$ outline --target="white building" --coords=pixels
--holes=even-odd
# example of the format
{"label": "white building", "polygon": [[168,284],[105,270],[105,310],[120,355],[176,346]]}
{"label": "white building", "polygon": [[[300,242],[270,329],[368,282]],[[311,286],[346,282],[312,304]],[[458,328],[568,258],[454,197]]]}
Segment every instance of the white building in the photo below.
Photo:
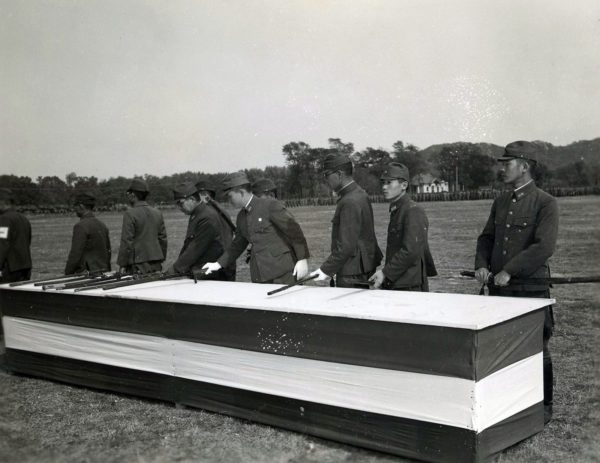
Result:
{"label": "white building", "polygon": [[411,181],[412,191],[416,193],[431,193],[448,192],[449,190],[448,182],[434,177],[430,174],[420,174],[413,176]]}

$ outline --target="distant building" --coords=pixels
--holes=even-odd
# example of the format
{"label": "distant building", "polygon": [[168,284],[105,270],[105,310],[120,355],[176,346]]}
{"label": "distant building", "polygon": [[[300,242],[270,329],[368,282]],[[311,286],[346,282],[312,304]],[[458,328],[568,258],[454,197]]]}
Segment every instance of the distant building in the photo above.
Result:
{"label": "distant building", "polygon": [[449,190],[448,182],[434,177],[430,174],[420,174],[413,176],[411,181],[412,191],[415,193],[431,193],[448,192]]}

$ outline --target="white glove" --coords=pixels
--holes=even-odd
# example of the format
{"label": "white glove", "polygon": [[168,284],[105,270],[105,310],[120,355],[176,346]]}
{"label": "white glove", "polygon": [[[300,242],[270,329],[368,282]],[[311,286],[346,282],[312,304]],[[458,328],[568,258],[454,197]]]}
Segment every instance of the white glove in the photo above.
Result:
{"label": "white glove", "polygon": [[385,279],[385,276],[382,270],[378,270],[369,278],[369,282],[371,282],[374,288],[375,289],[379,289],[382,285]]}
{"label": "white glove", "polygon": [[221,269],[221,265],[217,262],[210,262],[205,264],[202,268],[202,270],[205,270],[205,274],[208,275]]}
{"label": "white glove", "polygon": [[296,262],[293,272],[293,274],[296,278],[298,280],[302,279],[307,276],[309,271],[308,268],[308,264],[307,259],[303,259]]}
{"label": "white glove", "polygon": [[320,269],[320,268],[310,273],[310,276],[318,275],[317,276],[316,280],[318,281],[322,281],[328,278],[330,278],[330,276],[325,273]]}

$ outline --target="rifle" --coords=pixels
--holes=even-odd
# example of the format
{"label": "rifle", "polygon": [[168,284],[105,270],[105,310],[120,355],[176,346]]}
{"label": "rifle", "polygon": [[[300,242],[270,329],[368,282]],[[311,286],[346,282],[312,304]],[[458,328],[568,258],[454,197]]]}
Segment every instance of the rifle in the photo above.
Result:
{"label": "rifle", "polygon": [[[78,281],[61,284],[52,285],[49,289],[61,290],[74,289],[95,286],[113,281],[118,281],[125,277],[131,275],[119,272],[115,272],[110,274],[104,274],[94,278],[87,280]],[[46,286],[42,286],[43,290],[47,289]]]}
{"label": "rifle", "polygon": [[162,273],[146,275],[138,277],[134,277],[125,281],[121,281],[109,283],[101,286],[103,290],[109,290],[129,286],[141,284],[150,282],[167,280],[185,277],[188,278],[193,278],[196,283],[197,279],[192,272],[188,273],[184,273],[168,274]]}
{"label": "rifle", "polygon": [[79,274],[65,276],[63,277],[57,277],[49,279],[44,279],[33,284],[37,287],[40,286],[44,287],[45,286],[49,287],[55,285],[70,282],[80,281],[90,279],[102,275],[104,271],[103,270],[91,272],[87,271]]}
{"label": "rifle", "polygon": [[16,287],[29,284],[33,284],[46,282],[53,281],[62,281],[71,280],[71,279],[89,275],[89,272],[77,273],[79,274],[68,275],[61,277],[48,277],[36,279],[32,279],[23,281],[13,282],[9,283],[9,287]]}
{"label": "rifle", "polygon": [[297,285],[299,285],[306,282],[314,279],[318,277],[319,276],[315,274],[315,275],[308,276],[302,279],[300,279],[295,282],[291,284],[289,284],[275,290],[269,291],[267,294],[268,296],[281,292]]}
{"label": "rifle", "polygon": [[[592,276],[580,277],[572,276],[570,277],[557,277],[541,278],[515,279],[511,278],[509,282],[510,283],[517,285],[536,283],[542,284],[546,283],[551,284],[568,284],[591,283],[596,283],[600,282],[600,276]],[[475,278],[475,271],[461,271],[459,275],[467,277]],[[486,284],[490,286],[495,286],[493,282],[493,275],[490,273],[489,280]]]}

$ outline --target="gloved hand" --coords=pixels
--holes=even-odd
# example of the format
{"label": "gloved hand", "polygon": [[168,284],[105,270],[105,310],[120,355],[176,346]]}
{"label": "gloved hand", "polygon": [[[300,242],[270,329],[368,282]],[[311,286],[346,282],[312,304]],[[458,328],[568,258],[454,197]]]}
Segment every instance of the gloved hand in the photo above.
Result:
{"label": "gloved hand", "polygon": [[296,262],[293,272],[293,274],[296,278],[298,280],[302,279],[307,276],[309,271],[308,268],[308,263],[307,259],[303,259]]}
{"label": "gloved hand", "polygon": [[502,287],[507,286],[511,278],[511,275],[506,272],[507,271],[502,270],[494,276],[494,284],[499,287]]}
{"label": "gloved hand", "polygon": [[382,270],[378,269],[369,279],[369,281],[375,289],[379,289],[382,285],[385,280],[385,276]]}
{"label": "gloved hand", "polygon": [[205,270],[205,274],[208,275],[221,269],[221,265],[217,262],[210,262],[205,264],[202,268],[202,270]]}
{"label": "gloved hand", "polygon": [[490,272],[487,268],[483,267],[478,269],[475,272],[475,276],[478,281],[483,285],[489,283],[489,280]]}
{"label": "gloved hand", "polygon": [[330,278],[330,276],[325,273],[320,269],[320,268],[310,273],[310,277],[311,276],[317,275],[316,281],[322,281],[328,278]]}

